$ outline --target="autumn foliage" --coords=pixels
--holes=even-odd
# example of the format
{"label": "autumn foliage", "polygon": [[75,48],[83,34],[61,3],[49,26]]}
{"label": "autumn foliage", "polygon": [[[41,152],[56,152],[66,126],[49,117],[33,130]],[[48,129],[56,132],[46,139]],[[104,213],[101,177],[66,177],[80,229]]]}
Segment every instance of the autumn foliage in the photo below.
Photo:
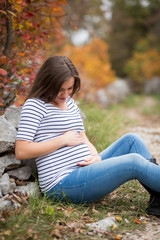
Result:
{"label": "autumn foliage", "polygon": [[0,106],[7,107],[17,96],[16,102],[17,106],[23,104],[27,92],[35,76],[37,70],[42,62],[42,59],[46,58],[47,53],[46,49],[49,42],[56,42],[56,44],[60,44],[63,39],[62,28],[61,23],[65,14],[63,6],[67,3],[65,0],[44,0],[46,1],[38,0],[1,0],[0,7],[0,78]]}
{"label": "autumn foliage", "polygon": [[67,45],[63,48],[62,53],[63,54],[71,58],[71,59],[76,66],[80,73],[82,80],[82,84],[84,88],[90,87],[89,88],[89,90],[93,92],[96,90],[106,86],[111,83],[115,80],[115,74],[113,70],[112,71],[111,66],[108,55],[108,45],[102,40],[97,38],[90,42],[90,43],[83,46],[79,46]]}
{"label": "autumn foliage", "polygon": [[152,77],[156,76],[160,76],[160,53],[155,49],[150,49],[150,50],[142,52],[134,52],[133,56],[132,57],[128,62],[126,66],[126,71],[127,75],[131,78],[133,83],[134,83],[140,91],[145,81],[152,79]]}

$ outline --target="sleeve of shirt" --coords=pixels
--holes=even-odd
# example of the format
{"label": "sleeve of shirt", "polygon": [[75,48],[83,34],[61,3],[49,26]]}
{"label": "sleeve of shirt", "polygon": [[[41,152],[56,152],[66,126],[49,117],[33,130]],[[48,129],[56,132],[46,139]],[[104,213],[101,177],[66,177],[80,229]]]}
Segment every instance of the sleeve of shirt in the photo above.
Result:
{"label": "sleeve of shirt", "polygon": [[43,101],[36,99],[28,99],[25,103],[22,109],[19,127],[16,138],[16,140],[25,140],[33,142],[34,141],[34,137],[36,133],[42,119],[45,115],[46,113],[46,109],[45,104]]}

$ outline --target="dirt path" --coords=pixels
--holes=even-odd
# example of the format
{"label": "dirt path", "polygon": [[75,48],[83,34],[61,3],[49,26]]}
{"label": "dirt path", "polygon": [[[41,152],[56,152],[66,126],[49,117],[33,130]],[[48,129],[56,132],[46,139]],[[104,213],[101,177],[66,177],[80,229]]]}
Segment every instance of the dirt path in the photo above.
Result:
{"label": "dirt path", "polygon": [[153,156],[157,158],[157,160],[159,163],[160,165],[160,117],[159,117],[155,115],[151,116],[147,116],[143,114],[142,113],[144,107],[153,108],[156,103],[154,99],[150,97],[146,97],[138,108],[134,108],[125,112],[126,116],[133,120],[138,121],[139,125],[135,127],[130,127],[126,129],[126,132],[133,132],[137,133],[143,138],[150,150]]}
{"label": "dirt path", "polygon": [[[126,129],[126,132],[133,132],[137,133],[143,138],[150,150],[154,157],[156,157],[158,163],[160,164],[160,117],[156,116],[147,116],[143,114],[142,115],[142,110],[144,107],[153,108],[156,103],[153,98],[147,96],[138,108],[134,108],[130,110],[125,111],[126,116],[133,120],[138,121],[138,126],[132,126]],[[123,238],[123,240],[138,240],[136,239],[143,240],[160,240],[160,218],[157,218],[152,216],[148,218],[146,218],[147,223],[144,231],[137,230],[133,232],[127,232]]]}

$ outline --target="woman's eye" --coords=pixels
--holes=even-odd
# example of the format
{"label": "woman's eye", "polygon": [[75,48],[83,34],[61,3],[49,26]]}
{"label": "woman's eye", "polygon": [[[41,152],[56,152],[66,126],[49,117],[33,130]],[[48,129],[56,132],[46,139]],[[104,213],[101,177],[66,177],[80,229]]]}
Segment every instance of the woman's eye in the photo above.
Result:
{"label": "woman's eye", "polygon": [[67,90],[73,90],[73,87],[71,87]]}

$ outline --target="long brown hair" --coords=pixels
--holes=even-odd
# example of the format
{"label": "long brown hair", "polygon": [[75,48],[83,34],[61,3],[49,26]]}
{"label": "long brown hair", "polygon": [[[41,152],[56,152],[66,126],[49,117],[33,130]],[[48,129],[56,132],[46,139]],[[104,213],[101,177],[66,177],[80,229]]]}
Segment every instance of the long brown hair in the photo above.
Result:
{"label": "long brown hair", "polygon": [[54,101],[63,83],[68,80],[73,76],[75,80],[72,95],[76,92],[80,90],[80,78],[77,70],[69,58],[65,56],[54,56],[49,58],[48,58],[41,67],[37,74],[30,92],[27,98],[38,98],[45,101],[46,102],[50,102]]}

